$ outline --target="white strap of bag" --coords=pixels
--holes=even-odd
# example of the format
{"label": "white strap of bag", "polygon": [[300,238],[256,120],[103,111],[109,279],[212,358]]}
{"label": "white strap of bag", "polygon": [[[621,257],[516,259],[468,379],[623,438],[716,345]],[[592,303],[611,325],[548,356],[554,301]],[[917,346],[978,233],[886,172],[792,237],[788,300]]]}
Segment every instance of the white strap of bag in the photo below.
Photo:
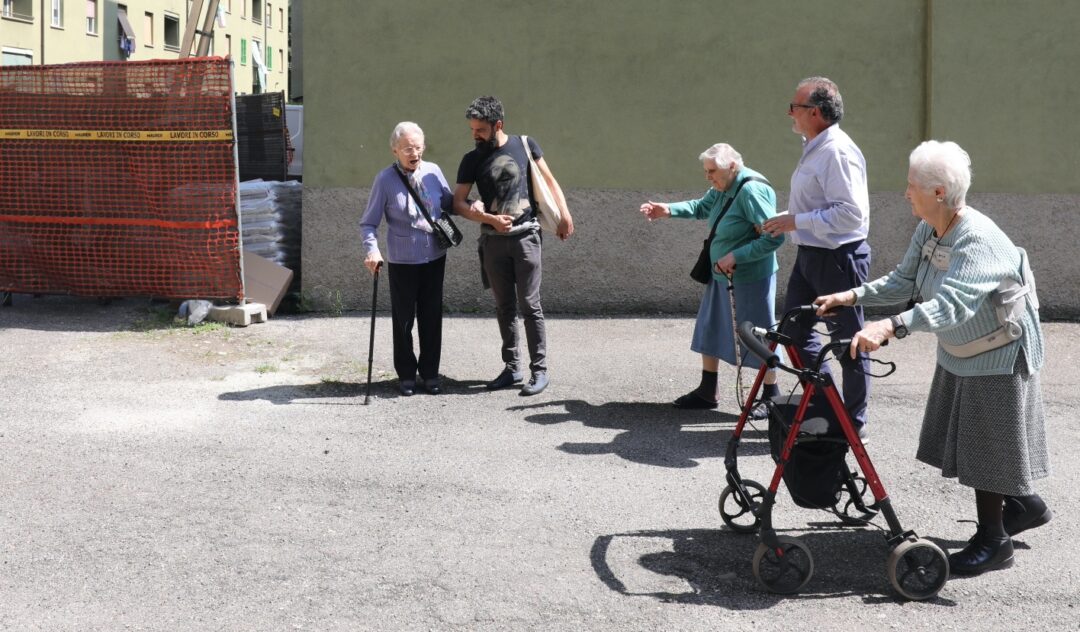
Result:
{"label": "white strap of bag", "polygon": [[1034,277],[1029,264],[1026,250],[1017,247],[1021,259],[1020,280],[1009,278],[1003,279],[990,298],[994,306],[997,320],[1001,326],[988,334],[961,345],[952,345],[939,340],[939,345],[952,356],[960,358],[968,358],[1006,345],[1022,337],[1023,333],[1021,322],[1025,306],[1029,301],[1036,312],[1039,308]]}

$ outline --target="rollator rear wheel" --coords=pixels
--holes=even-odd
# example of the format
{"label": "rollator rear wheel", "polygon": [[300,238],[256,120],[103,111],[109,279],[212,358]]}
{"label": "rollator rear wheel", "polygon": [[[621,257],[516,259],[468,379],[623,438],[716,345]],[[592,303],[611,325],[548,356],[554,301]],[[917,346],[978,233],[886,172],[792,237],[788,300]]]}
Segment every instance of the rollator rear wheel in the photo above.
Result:
{"label": "rollator rear wheel", "polygon": [[[853,476],[851,480],[859,495],[857,499],[850,494],[846,483],[841,486],[840,497],[837,506],[843,506],[837,513],[842,523],[849,526],[865,526],[877,515],[877,511],[869,508],[873,503],[874,499],[872,494],[868,495],[868,482],[863,476]],[[867,507],[867,511],[863,511],[857,506],[856,499]]]}
{"label": "rollator rear wheel", "polygon": [[937,595],[949,578],[949,568],[947,555],[936,545],[924,538],[905,540],[892,551],[887,562],[887,570],[890,581],[897,592],[907,599],[914,600],[924,600],[932,598]]}
{"label": "rollator rear wheel", "polygon": [[760,520],[751,509],[752,504],[760,505],[766,493],[766,488],[757,482],[748,479],[742,481],[747,490],[748,498],[742,498],[737,492],[735,487],[728,485],[722,492],[719,498],[718,506],[723,522],[734,531],[741,533],[753,533],[760,527]]}
{"label": "rollator rear wheel", "polygon": [[767,589],[775,593],[788,594],[797,592],[809,581],[813,574],[814,564],[809,548],[798,539],[790,536],[778,536],[781,554],[764,543],[760,544],[753,558],[753,575]]}

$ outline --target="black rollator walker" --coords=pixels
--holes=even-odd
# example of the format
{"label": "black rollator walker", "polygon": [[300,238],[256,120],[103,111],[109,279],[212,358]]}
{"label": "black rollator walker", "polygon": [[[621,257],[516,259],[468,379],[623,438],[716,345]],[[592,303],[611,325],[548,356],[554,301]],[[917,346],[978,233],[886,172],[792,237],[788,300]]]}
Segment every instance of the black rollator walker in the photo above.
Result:
{"label": "black rollator walker", "polygon": [[[768,590],[779,593],[795,593],[810,581],[814,566],[810,550],[799,538],[775,533],[771,516],[781,478],[797,506],[830,510],[846,525],[868,526],[880,512],[888,526],[884,536],[892,549],[887,562],[887,574],[895,590],[909,600],[925,600],[937,595],[949,578],[948,558],[937,545],[903,529],[830,374],[820,371],[830,352],[847,353],[852,340],[842,339],[824,345],[811,367],[804,367],[792,338],[782,332],[793,319],[816,312],[815,306],[801,306],[786,312],[776,329],[755,328],[751,322],[742,322],[737,333],[744,347],[764,361],[746,398],[725,455],[727,486],[720,495],[719,508],[724,523],[739,533],[759,532],[760,543],[753,558],[753,575]],[[796,376],[802,388],[802,396],[781,396],[764,402],[769,412],[769,440],[776,467],[768,488],[740,476],[737,465],[738,445],[768,368],[777,368]],[[778,345],[785,347],[791,366],[783,365],[775,351]],[[848,467],[845,456],[850,447],[861,475]],[[874,500],[869,504],[863,499],[868,488]],[[881,378],[895,370],[895,363],[882,363],[892,367]]]}

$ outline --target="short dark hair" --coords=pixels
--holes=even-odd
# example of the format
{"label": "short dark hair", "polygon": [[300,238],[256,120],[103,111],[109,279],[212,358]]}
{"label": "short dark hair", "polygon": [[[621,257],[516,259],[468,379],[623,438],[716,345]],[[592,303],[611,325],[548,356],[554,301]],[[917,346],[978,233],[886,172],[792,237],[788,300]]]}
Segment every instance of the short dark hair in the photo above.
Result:
{"label": "short dark hair", "polygon": [[504,120],[504,112],[503,105],[497,97],[491,96],[482,96],[474,100],[466,110],[465,115],[467,119],[481,120],[493,125],[497,122]]}
{"label": "short dark hair", "polygon": [[812,85],[814,88],[808,98],[810,104],[818,108],[823,118],[831,124],[840,122],[844,114],[844,108],[842,98],[837,85],[826,77],[811,77],[800,82],[800,87],[806,85]]}

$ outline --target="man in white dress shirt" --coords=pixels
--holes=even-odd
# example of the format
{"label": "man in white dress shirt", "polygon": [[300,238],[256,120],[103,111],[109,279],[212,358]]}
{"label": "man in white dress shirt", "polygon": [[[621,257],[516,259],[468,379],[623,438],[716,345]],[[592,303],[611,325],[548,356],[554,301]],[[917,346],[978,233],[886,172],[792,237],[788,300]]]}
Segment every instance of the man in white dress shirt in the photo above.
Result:
{"label": "man in white dress shirt", "polygon": [[[856,287],[867,280],[872,250],[866,242],[869,222],[869,203],[866,163],[861,150],[839,126],[843,113],[843,102],[836,84],[823,77],[811,77],[800,82],[787,112],[793,121],[792,130],[804,138],[802,155],[792,176],[787,212],[767,221],[762,229],[773,235],[790,232],[790,240],[798,246],[797,258],[788,282],[783,312],[797,305],[810,305],[816,297]],[[843,398],[862,438],[866,439],[866,405],[869,393],[869,361],[864,353],[855,361],[842,354]],[[849,338],[864,327],[862,308],[840,310],[827,325],[834,338]],[[804,363],[815,357],[822,346],[818,336],[811,327],[814,323],[807,319],[787,329],[801,348]]]}

